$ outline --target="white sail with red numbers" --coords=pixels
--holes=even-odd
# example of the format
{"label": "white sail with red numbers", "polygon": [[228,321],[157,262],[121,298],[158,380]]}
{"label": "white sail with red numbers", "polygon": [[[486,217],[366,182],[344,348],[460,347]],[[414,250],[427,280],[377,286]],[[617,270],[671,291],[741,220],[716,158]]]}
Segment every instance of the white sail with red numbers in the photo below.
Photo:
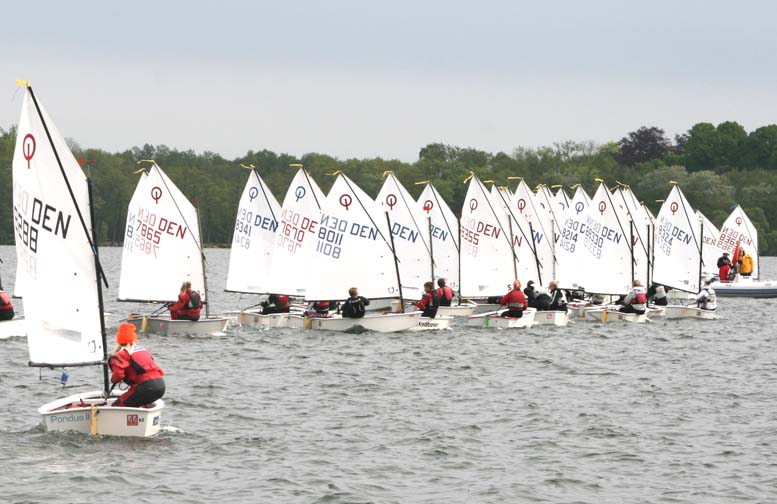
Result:
{"label": "white sail with red numbers", "polygon": [[269,293],[267,280],[271,270],[273,249],[281,211],[280,205],[256,170],[251,170],[240,200],[235,225],[226,284],[226,291],[250,293]]}
{"label": "white sail with red numbers", "polygon": [[720,236],[720,232],[715,225],[700,212],[697,209],[696,213],[703,225],[702,246],[702,275],[712,275],[720,273],[717,265],[717,261],[722,255],[723,250],[718,247],[718,240]]}
{"label": "white sail with red numbers", "polygon": [[192,289],[200,292],[203,302],[207,296],[203,272],[203,262],[197,212],[193,205],[156,163],[152,163],[146,174],[141,175],[128,208],[123,249],[119,290],[119,299],[124,301],[175,302],[183,281],[191,281]]}
{"label": "white sail with red numbers", "polygon": [[494,200],[483,184],[476,176],[472,175],[463,204],[460,223],[461,265],[460,291],[462,297],[485,297],[503,295],[514,278],[516,267],[510,238],[508,214],[502,209],[502,203]]}
{"label": "white sail with red numbers", "polygon": [[729,253],[733,263],[736,259],[732,255],[737,244],[753,258],[753,270],[751,278],[758,279],[759,269],[758,234],[757,230],[745,213],[741,206],[737,205],[721,227],[717,245],[721,250]]}
{"label": "white sail with red numbers", "polygon": [[[94,251],[90,244],[93,240],[87,179],[57,128],[38,101],[39,112],[28,87],[24,96],[12,166],[14,227],[17,257],[17,277],[23,298],[30,363],[34,365],[60,365],[99,364],[103,358],[103,349],[97,279]],[[66,295],[53,296],[53,289],[65,289]],[[55,148],[62,166],[57,161]]]}
{"label": "white sail with red numbers", "polygon": [[431,250],[434,261],[434,282],[443,277],[446,281],[446,285],[457,291],[459,287],[459,243],[458,220],[450,208],[431,183],[427,183],[417,201],[417,205],[422,211],[430,226],[431,244]]}
{"label": "white sail with red numbers", "polygon": [[272,264],[267,281],[267,292],[286,295],[302,296],[309,281],[316,273],[308,269],[308,263],[312,258],[312,252],[315,248],[321,215],[321,210],[325,197],[318,185],[303,168],[299,168],[288,189],[283,201],[279,222],[272,251]]}

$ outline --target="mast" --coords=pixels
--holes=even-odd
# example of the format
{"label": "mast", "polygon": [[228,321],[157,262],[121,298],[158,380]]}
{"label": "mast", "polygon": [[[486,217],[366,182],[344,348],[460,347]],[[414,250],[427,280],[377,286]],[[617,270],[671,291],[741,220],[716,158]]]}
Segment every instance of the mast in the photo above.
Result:
{"label": "mast", "polygon": [[98,267],[99,263],[99,254],[94,225],[95,221],[93,200],[92,191],[92,179],[87,177],[87,184],[89,203],[90,216],[92,227],[93,248],[96,271],[96,281],[98,297],[100,326],[103,350],[103,360],[102,365],[103,371],[104,391],[107,398],[110,393],[110,383],[108,369],[108,360],[107,337],[104,318],[104,305],[101,281]]}
{"label": "mast", "polygon": [[[514,238],[512,222],[512,215],[509,215],[508,218],[510,237],[511,251],[514,246]],[[515,254],[513,250],[513,278],[517,280],[517,263],[516,265],[517,259]]]}
{"label": "mast", "polygon": [[200,238],[199,248],[201,260],[200,259],[203,278],[203,286],[205,293],[205,302],[204,304],[206,319],[209,317],[209,300],[207,282],[207,277],[205,265],[206,259],[204,252],[204,247],[202,246],[203,240],[201,221],[199,211],[199,205],[197,204],[195,208],[198,224],[198,230]]}
{"label": "mast", "polygon": [[[399,262],[395,251],[393,233],[389,231],[389,233],[391,244],[391,248],[394,259],[397,281],[399,292],[399,298],[400,302],[399,307],[399,312],[404,314],[404,302],[402,290],[402,286],[400,277]],[[388,211],[385,212],[388,228],[391,231],[391,223]]]}
{"label": "mast", "polygon": [[635,262],[634,251],[634,245],[633,241],[634,233],[634,224],[633,219],[630,219],[630,233],[629,238],[631,258],[631,273],[632,285],[634,280],[635,274],[635,270],[634,266]]}
{"label": "mast", "polygon": [[530,234],[532,238],[533,249],[534,253],[538,277],[538,284],[543,285],[541,274],[541,267],[537,252],[537,245],[534,239],[533,227],[531,222],[529,222]]}
{"label": "mast", "polygon": [[457,255],[458,261],[458,277],[459,281],[458,290],[459,300],[459,304],[461,304],[461,250],[460,252],[461,244],[461,224],[460,219],[457,219],[458,229],[459,246]]}
{"label": "mast", "polygon": [[[432,236],[432,229],[431,216],[428,216],[429,243],[430,264],[431,268],[431,281],[435,282],[434,281],[435,276],[434,273],[434,262]],[[1,283],[0,285],[0,289],[2,289]]]}
{"label": "mast", "polygon": [[701,228],[699,244],[699,255],[700,259],[699,266],[699,276],[700,288],[701,286],[703,266],[703,247],[704,239],[703,241],[704,231],[704,223],[700,218],[700,226]]}

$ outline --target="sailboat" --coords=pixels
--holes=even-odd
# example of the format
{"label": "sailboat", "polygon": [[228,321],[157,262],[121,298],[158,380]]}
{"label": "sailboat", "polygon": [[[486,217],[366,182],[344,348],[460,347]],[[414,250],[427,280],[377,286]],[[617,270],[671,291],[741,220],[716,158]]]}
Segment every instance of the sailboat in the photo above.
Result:
{"label": "sailboat", "polygon": [[[316,226],[317,232],[313,240],[314,247],[308,262],[305,296],[306,301],[326,301],[347,299],[350,287],[357,287],[361,296],[371,299],[402,298],[398,265],[388,217],[372,199],[344,174],[339,173],[324,203]],[[315,330],[348,330],[357,326],[379,332],[391,332],[408,330],[417,326],[421,318],[421,311],[404,313],[367,314],[362,318],[345,318],[338,315],[327,317],[313,317],[306,320],[306,327]]]}
{"label": "sailboat", "polygon": [[[628,225],[624,227],[620,220],[609,190],[602,181],[590,203],[586,205],[582,200],[575,201],[564,214],[564,224],[562,228],[562,238],[556,252],[559,257],[559,281],[561,287],[602,295],[623,295],[631,289],[633,274],[633,247]],[[606,322],[621,320],[637,322],[644,322],[647,316],[630,313],[622,313],[614,308],[585,310],[585,317]]]}
{"label": "sailboat", "polygon": [[702,276],[713,276],[719,274],[719,269],[716,262],[723,252],[717,245],[720,232],[717,228],[701,211],[697,210],[696,213],[702,224],[703,231],[702,238],[703,247],[702,252]]}
{"label": "sailboat", "polygon": [[[490,297],[501,296],[512,286],[512,281],[518,278],[518,253],[525,259],[520,262],[522,267],[529,264],[529,257],[534,259],[529,237],[513,232],[513,222],[518,226],[518,221],[510,212],[511,203],[509,190],[502,191],[498,188],[494,191],[496,199],[475,174],[471,172],[467,191],[463,204],[460,224],[461,256],[461,295],[465,297]],[[499,327],[504,328],[529,327],[533,324],[535,309],[531,308],[526,310],[521,318],[501,317],[497,305],[490,305],[494,310],[467,316],[467,325],[482,327]]]}
{"label": "sailboat", "polygon": [[[241,165],[251,171],[240,199],[236,219],[225,291],[253,294],[270,294],[268,278],[272,267],[272,257],[281,211],[281,207],[253,165]],[[230,312],[241,325],[284,325],[289,314],[262,315],[261,310],[250,307],[234,313]]]}
{"label": "sailboat", "polygon": [[[159,433],[161,413],[165,403],[160,399],[146,408],[111,407],[116,397],[109,387],[106,338],[101,281],[105,280],[94,235],[90,185],[61,135],[36,97],[29,83],[20,82],[26,89],[17,134],[13,163],[13,182],[14,218],[17,225],[16,242],[17,255],[26,259],[21,272],[24,288],[24,303],[30,366],[51,368],[85,366],[102,366],[103,389],[75,394],[47,403],[38,409],[46,429],[50,431],[70,430],[99,435],[147,437]],[[52,302],[52,289],[65,286],[68,293]]]}
{"label": "sailboat", "polygon": [[[143,170],[128,208],[122,259],[118,301],[148,303],[165,303],[161,310],[150,314],[130,314],[127,320],[143,333],[166,334],[191,334],[208,335],[223,334],[228,323],[227,317],[209,317],[207,279],[204,266],[204,254],[201,244],[198,215],[196,209],[154,161],[149,161],[148,171]],[[172,320],[168,314],[158,314],[168,303],[176,301],[181,284],[186,280],[191,282],[192,290],[200,292],[205,315],[197,321],[183,320]]]}
{"label": "sailboat", "polygon": [[[431,249],[431,229],[422,209],[418,208],[415,200],[391,171],[384,172],[385,180],[376,198],[376,202],[380,204],[387,216],[394,249],[398,260],[399,276],[402,282],[402,297],[405,301],[410,300],[415,301],[420,299],[424,292],[424,282],[433,281],[433,261]],[[439,308],[435,318],[424,318],[419,323],[418,330],[445,329],[449,327],[452,317],[440,313]],[[415,306],[409,308],[414,311]]]}
{"label": "sailboat", "polygon": [[[749,277],[738,276],[731,282],[713,282],[712,286],[719,297],[777,297],[777,281],[759,280],[760,272],[760,260],[758,252],[758,231],[745,213],[741,206],[737,205],[721,227],[717,242],[717,246],[723,251],[733,254],[737,248],[742,248],[752,256],[754,263],[753,274]],[[730,255],[732,262],[736,261],[735,255]]]}
{"label": "sailboat", "polygon": [[[657,283],[681,291],[693,294],[699,293],[702,268],[703,240],[703,225],[677,185],[673,185],[658,214],[654,243],[653,281]],[[712,319],[717,318],[715,312],[683,304],[673,304],[665,307],[666,318],[689,318]]]}
{"label": "sailboat", "polygon": [[446,285],[454,291],[454,299],[449,307],[441,306],[438,310],[438,315],[464,317],[472,314],[478,305],[470,301],[462,302],[459,290],[459,237],[458,220],[455,215],[434,186],[430,181],[424,181],[425,186],[416,203],[426,217],[430,239],[430,260],[431,276],[435,283],[441,278],[445,279]]}

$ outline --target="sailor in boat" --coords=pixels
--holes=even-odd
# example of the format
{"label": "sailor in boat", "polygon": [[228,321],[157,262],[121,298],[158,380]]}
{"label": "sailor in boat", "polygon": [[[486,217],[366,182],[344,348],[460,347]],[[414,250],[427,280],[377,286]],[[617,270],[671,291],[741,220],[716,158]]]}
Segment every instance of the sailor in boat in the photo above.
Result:
{"label": "sailor in boat", "polygon": [[536,303],[537,293],[532,280],[527,281],[527,287],[523,291],[525,296],[529,307],[536,308]]}
{"label": "sailor in boat", "polygon": [[14,313],[13,305],[10,298],[5,291],[0,291],[0,321],[4,321],[13,319]]}
{"label": "sailor in boat", "polygon": [[416,303],[416,307],[423,311],[421,317],[435,318],[440,304],[440,298],[437,292],[434,288],[433,282],[429,281],[424,283],[424,289],[425,291],[420,301]]}
{"label": "sailor in boat", "polygon": [[279,313],[289,313],[290,309],[290,304],[289,297],[285,295],[281,295],[271,294],[268,298],[268,300],[261,303],[263,308],[262,313],[263,315]]}
{"label": "sailor in boat", "polygon": [[739,265],[739,274],[744,277],[751,277],[754,267],[754,262],[752,256],[750,255],[742,248],[740,251],[740,255],[738,263]]}
{"label": "sailor in boat", "polygon": [[652,302],[653,305],[660,306],[667,306],[668,302],[667,297],[667,288],[661,284],[653,283],[648,290],[648,302]]}
{"label": "sailor in boat", "polygon": [[201,297],[199,293],[191,289],[191,283],[185,280],[182,285],[179,293],[177,302],[169,306],[172,321],[173,320],[182,320],[199,321],[202,306]]}
{"label": "sailor in boat", "polygon": [[109,363],[112,373],[111,382],[115,384],[123,382],[130,386],[128,390],[120,396],[113,406],[139,407],[150,404],[163,396],[165,392],[164,372],[155,362],[149,351],[143,347],[136,345],[137,340],[135,326],[129,323],[123,323],[119,326],[116,338],[117,346],[113,354],[109,359]]}
{"label": "sailor in boat", "polygon": [[437,280],[438,288],[436,292],[440,300],[440,306],[446,307],[451,306],[452,301],[453,297],[453,292],[451,288],[446,285],[446,279],[442,278]]}
{"label": "sailor in boat", "polygon": [[567,301],[564,292],[558,288],[558,283],[554,280],[549,283],[550,301],[549,309],[553,311],[567,311]]}
{"label": "sailor in boat", "polygon": [[729,282],[729,273],[732,267],[732,263],[728,256],[729,256],[728,252],[723,252],[721,257],[717,261],[717,266],[719,269],[719,278],[720,282]]}
{"label": "sailor in boat", "polygon": [[546,311],[550,310],[551,298],[549,294],[540,286],[539,288],[535,288],[535,308],[539,311]]}
{"label": "sailor in boat", "polygon": [[500,315],[504,317],[521,318],[525,309],[528,308],[528,302],[524,294],[521,290],[521,282],[516,279],[513,283],[512,287],[506,295],[502,296],[499,302],[500,305],[507,306],[507,310],[502,312]]}
{"label": "sailor in boat", "polygon": [[629,313],[644,314],[646,310],[647,299],[647,295],[646,291],[639,280],[634,280],[632,289],[626,296],[623,301],[623,304],[618,311],[625,313]]}
{"label": "sailor in boat", "polygon": [[712,278],[706,279],[703,287],[696,297],[696,301],[697,307],[707,310],[715,310],[717,307],[715,290],[711,286]]}
{"label": "sailor in boat", "polygon": [[342,304],[341,309],[342,317],[353,318],[360,318],[364,317],[366,311],[365,306],[369,305],[370,301],[366,298],[358,295],[358,288],[353,287],[349,289],[349,298]]}
{"label": "sailor in boat", "polygon": [[311,317],[321,317],[326,318],[330,316],[330,310],[334,303],[329,301],[316,301],[309,304],[308,308],[305,313],[306,316]]}

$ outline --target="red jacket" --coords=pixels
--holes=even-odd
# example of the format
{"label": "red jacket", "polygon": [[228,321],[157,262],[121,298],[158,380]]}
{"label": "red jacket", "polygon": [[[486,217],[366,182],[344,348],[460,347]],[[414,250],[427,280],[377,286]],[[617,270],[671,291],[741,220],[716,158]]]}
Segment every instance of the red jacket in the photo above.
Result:
{"label": "red jacket", "polygon": [[439,298],[437,295],[436,291],[431,291],[424,293],[420,301],[416,303],[416,307],[424,311],[422,316],[429,317],[433,317],[436,315],[439,304]]}
{"label": "red jacket", "polygon": [[13,310],[13,306],[10,298],[5,291],[0,291],[0,310]]}
{"label": "red jacket", "polygon": [[438,288],[436,291],[440,299],[440,306],[450,306],[453,298],[453,292],[451,288],[447,286],[443,286],[445,287]]}
{"label": "red jacket", "polygon": [[510,291],[500,299],[500,305],[506,305],[510,310],[519,311],[526,309],[528,307],[528,303],[524,293],[519,290],[521,289],[514,289]]}
{"label": "red jacket", "polygon": [[112,371],[111,382],[116,383],[123,381],[134,387],[143,382],[154,379],[161,378],[164,374],[163,370],[155,363],[153,358],[148,350],[143,347],[135,346],[132,354],[129,353],[126,348],[122,349],[109,359],[109,363]]}
{"label": "red jacket", "polygon": [[190,298],[191,289],[189,289],[183,294],[179,294],[178,298],[178,302],[171,306],[169,309],[171,313],[171,318],[175,319],[181,315],[188,315],[194,317],[199,316],[202,308],[202,302],[198,308],[192,309],[187,308]]}

